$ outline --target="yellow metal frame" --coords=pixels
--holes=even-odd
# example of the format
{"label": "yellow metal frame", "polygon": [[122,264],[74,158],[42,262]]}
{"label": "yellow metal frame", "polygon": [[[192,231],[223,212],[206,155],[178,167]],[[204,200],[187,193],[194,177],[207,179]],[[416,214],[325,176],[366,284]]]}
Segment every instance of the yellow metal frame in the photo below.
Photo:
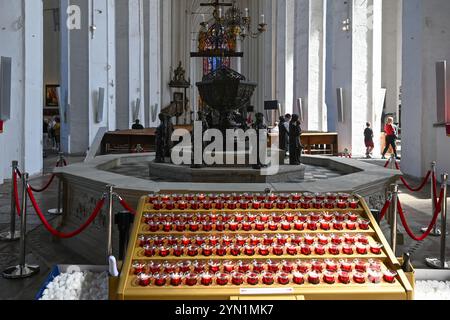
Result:
{"label": "yellow metal frame", "polygon": [[[363,285],[355,284],[314,285],[306,284],[299,286],[292,285],[288,286],[271,286],[270,288],[284,288],[288,287],[293,289],[291,293],[284,295],[270,295],[245,296],[240,294],[240,288],[269,288],[265,285],[253,286],[244,286],[240,287],[232,286],[219,287],[215,286],[207,287],[150,287],[144,288],[137,285],[136,276],[131,274],[133,261],[160,260],[168,261],[187,260],[233,260],[274,259],[278,260],[289,259],[301,259],[305,260],[330,258],[336,260],[340,258],[348,258],[348,256],[322,256],[294,257],[290,256],[280,257],[270,256],[262,258],[254,257],[250,258],[229,256],[223,257],[194,258],[184,257],[179,258],[173,257],[162,258],[158,257],[147,258],[140,254],[142,249],[136,246],[140,234],[188,235],[215,234],[227,234],[227,232],[194,232],[146,233],[141,223],[144,213],[161,213],[165,211],[152,211],[146,197],[142,197],[139,204],[128,248],[126,259],[123,266],[117,290],[117,299],[122,300],[233,300],[254,298],[263,299],[276,299],[297,300],[301,299],[310,300],[413,300],[413,289],[398,260],[395,256],[382,232],[363,198],[358,195],[361,205],[360,209],[331,210],[335,211],[358,212],[371,221],[371,228],[366,231],[359,230],[338,232],[334,231],[306,231],[302,232],[294,231],[285,232],[281,231],[272,232],[268,231],[262,233],[267,234],[283,234],[348,233],[366,234],[371,241],[377,241],[384,245],[384,252],[381,256],[367,255],[362,256],[352,255],[351,258],[361,258],[366,259],[375,258],[383,261],[383,268],[390,268],[398,273],[397,281],[393,284],[380,283],[374,284],[367,283]],[[219,212],[235,212],[239,211],[250,212],[308,212],[331,211],[326,209],[316,210],[304,210],[300,209],[292,210],[238,210],[185,210],[184,213]],[[260,232],[229,232],[235,235],[242,233],[246,235],[261,234]],[[176,209],[169,212],[176,212]]]}

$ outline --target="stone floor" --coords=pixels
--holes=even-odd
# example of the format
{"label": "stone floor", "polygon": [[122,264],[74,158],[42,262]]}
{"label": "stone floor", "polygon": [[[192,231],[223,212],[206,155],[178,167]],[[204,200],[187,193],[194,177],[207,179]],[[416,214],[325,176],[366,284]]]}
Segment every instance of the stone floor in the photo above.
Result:
{"label": "stone floor", "polygon": [[[58,264],[90,264],[90,262],[72,252],[51,237],[41,225],[29,203],[28,212],[27,262],[31,264],[39,264],[41,268],[40,274],[30,279],[13,281],[0,278],[0,300],[12,299],[17,300],[24,300],[33,299],[49,273],[52,267]],[[400,197],[412,228],[418,235],[421,227],[427,225],[431,219],[431,203],[428,186],[424,191],[412,195],[402,187]],[[424,258],[428,256],[439,256],[440,238],[434,238],[430,237],[420,244],[413,241],[404,233],[405,244],[398,247],[397,255],[407,251],[413,251],[413,263],[416,268],[426,268]],[[19,242],[9,243],[0,242],[0,271],[10,266],[18,263]],[[8,227],[10,207],[10,183],[0,185],[0,231],[6,231]],[[57,201],[56,192],[58,183],[54,183],[46,193],[36,195],[37,200],[44,212],[56,206]],[[52,154],[45,159],[45,173],[50,172],[56,162],[56,155]],[[33,178],[31,183],[34,187],[42,185],[48,180],[49,176],[45,175],[41,177]],[[311,179],[320,179],[328,173],[319,171],[315,171],[309,168]],[[382,228],[389,241],[389,227],[383,221]],[[82,158],[68,158],[69,163],[80,162]],[[380,166],[384,165],[385,161],[377,160],[369,160]],[[55,222],[57,218],[47,215],[49,220]],[[410,180],[412,185],[418,185],[419,181]],[[399,227],[399,231],[403,232],[403,228]],[[450,259],[450,249],[447,254]]]}

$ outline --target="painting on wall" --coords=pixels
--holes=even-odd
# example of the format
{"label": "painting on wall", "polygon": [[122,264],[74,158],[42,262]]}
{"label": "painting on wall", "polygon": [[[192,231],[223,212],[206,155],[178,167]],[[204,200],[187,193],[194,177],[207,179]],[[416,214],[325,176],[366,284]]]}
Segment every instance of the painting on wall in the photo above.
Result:
{"label": "painting on wall", "polygon": [[59,94],[58,94],[60,86],[58,85],[46,85],[46,106],[49,107],[59,107]]}

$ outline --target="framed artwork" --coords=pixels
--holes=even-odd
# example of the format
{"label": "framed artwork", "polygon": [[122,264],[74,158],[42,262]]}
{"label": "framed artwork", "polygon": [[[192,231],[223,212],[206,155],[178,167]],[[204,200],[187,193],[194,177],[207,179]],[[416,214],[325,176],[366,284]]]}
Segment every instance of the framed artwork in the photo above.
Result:
{"label": "framed artwork", "polygon": [[174,102],[183,102],[184,100],[184,94],[181,92],[175,92],[174,95]]}
{"label": "framed artwork", "polygon": [[60,85],[46,85],[46,106],[49,107],[59,107],[60,103],[59,102],[59,93],[58,95]]}

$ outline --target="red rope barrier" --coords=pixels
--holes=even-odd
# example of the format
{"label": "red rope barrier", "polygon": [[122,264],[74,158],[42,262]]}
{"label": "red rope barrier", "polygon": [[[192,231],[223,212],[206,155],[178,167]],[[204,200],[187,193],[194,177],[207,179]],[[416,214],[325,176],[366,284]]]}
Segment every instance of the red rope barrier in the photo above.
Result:
{"label": "red rope barrier", "polygon": [[17,178],[18,173],[15,171],[14,170],[13,178],[14,198],[17,214],[20,218],[21,212],[20,203],[18,191]]}
{"label": "red rope barrier", "polygon": [[388,167],[390,163],[390,159],[389,159],[384,166],[384,168],[388,168]]}
{"label": "red rope barrier", "polygon": [[31,188],[33,192],[39,193],[43,192],[49,188],[53,181],[55,177],[55,173],[54,175],[53,173],[50,179],[47,184],[43,187],[38,189],[36,189],[30,186],[30,188]]}
{"label": "red rope barrier", "polygon": [[394,160],[395,162],[395,168],[398,170],[400,170],[400,167],[396,160]]}
{"label": "red rope barrier", "polygon": [[418,192],[422,190],[428,182],[430,177],[432,173],[433,172],[429,171],[424,179],[422,183],[419,187],[415,188],[411,187],[407,181],[402,177],[400,178],[402,182],[407,189],[412,192]]}
{"label": "red rope barrier", "polygon": [[444,191],[442,187],[440,195],[440,199],[437,207],[436,208],[432,221],[427,230],[421,237],[416,237],[410,228],[406,220],[404,212],[399,199],[397,202],[397,205],[400,217],[403,225],[405,229],[408,234],[413,240],[421,242],[427,238],[433,229],[437,222],[439,215],[441,211],[441,205],[443,200],[446,201],[446,199],[443,199]]}
{"label": "red rope barrier", "polygon": [[93,212],[86,222],[77,230],[73,232],[69,233],[63,233],[54,229],[48,222],[39,207],[34,196],[30,187],[28,185],[27,192],[34,208],[39,218],[47,230],[54,236],[65,239],[72,238],[78,235],[84,231],[96,218],[102,209],[105,203],[105,198],[102,198],[98,203]]}
{"label": "red rope barrier", "polygon": [[379,221],[382,221],[386,214],[392,202],[391,200],[387,200],[383,208],[380,213],[380,217]]}
{"label": "red rope barrier", "polygon": [[126,201],[122,199],[120,199],[120,203],[124,209],[128,211],[134,215],[136,215],[136,211],[132,208],[131,207],[127,202],[126,204]]}

